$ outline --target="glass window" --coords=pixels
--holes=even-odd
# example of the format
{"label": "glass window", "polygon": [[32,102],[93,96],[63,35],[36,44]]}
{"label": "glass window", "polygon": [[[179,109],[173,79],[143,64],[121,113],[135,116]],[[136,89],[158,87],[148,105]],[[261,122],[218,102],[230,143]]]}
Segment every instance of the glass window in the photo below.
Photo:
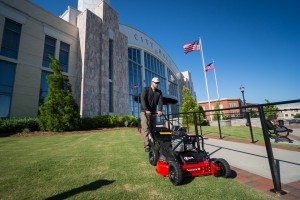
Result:
{"label": "glass window", "polygon": [[61,65],[63,73],[64,72],[68,72],[69,57],[70,45],[63,42],[60,42],[60,48],[59,61]]}
{"label": "glass window", "polygon": [[50,67],[49,66],[51,62],[51,58],[50,60],[49,55],[53,56],[54,58],[55,53],[56,39],[55,39],[51,37],[46,35],[45,37],[44,50],[43,57],[43,61],[42,66],[46,67]]}
{"label": "glass window", "polygon": [[1,60],[0,61],[0,117],[6,118],[9,117],[10,113],[11,100],[12,96],[13,88],[14,84],[15,72],[16,65],[17,64],[8,62]]}
{"label": "glass window", "polygon": [[0,118],[8,118],[10,113],[10,107],[11,99],[11,95],[6,95],[0,94]]}
{"label": "glass window", "polygon": [[113,110],[113,86],[112,82],[109,82],[109,112],[113,112],[114,108]]}
{"label": "glass window", "polygon": [[158,89],[160,89],[164,95],[165,93],[166,95],[166,79],[159,75],[154,73],[153,72],[146,69],[145,72],[145,82],[146,86],[150,86],[151,85],[151,81],[153,77],[158,77],[160,80],[160,84],[158,85]]}
{"label": "glass window", "polygon": [[141,55],[140,51],[137,51],[137,63],[140,64],[141,64]]}
{"label": "glass window", "polygon": [[44,103],[45,103],[47,95],[48,95],[48,87],[47,76],[51,74],[51,72],[46,71],[42,71],[41,76],[40,91],[39,103],[40,105]]}
{"label": "glass window", "polygon": [[178,97],[178,87],[177,80],[174,74],[168,69],[167,72],[167,76],[169,87],[169,94],[174,96]]}
{"label": "glass window", "polygon": [[4,30],[3,34],[1,50],[1,55],[16,59],[17,59],[20,40],[21,30],[22,25],[9,19],[6,19],[5,22]]}
{"label": "glass window", "polygon": [[[44,103],[45,103],[46,99],[46,98],[48,95],[48,91],[49,87],[48,83],[47,78],[50,74],[53,74],[53,72],[46,71],[42,70],[41,77],[40,88],[39,103],[40,105]],[[69,92],[68,81],[69,80],[65,80],[68,79],[68,77],[66,76],[63,77],[67,78],[64,80],[64,84],[61,87],[63,88],[65,92]]]}
{"label": "glass window", "polygon": [[113,40],[109,40],[109,79],[113,79]]}
{"label": "glass window", "polygon": [[153,56],[148,53],[144,52],[145,63],[144,64],[146,69],[148,69],[156,74],[157,74],[165,78],[164,64],[158,59],[157,58]]}
{"label": "glass window", "polygon": [[[141,67],[142,69],[141,62],[141,52],[139,49],[129,48],[128,50],[129,54],[128,61],[129,83],[128,87],[129,91],[129,114],[135,116],[135,117],[139,117],[139,106],[140,108],[139,102],[137,102],[135,97],[139,96],[142,90],[142,74]],[[145,63],[147,59],[145,56]],[[130,51],[132,53],[132,57],[130,53]]]}
{"label": "glass window", "polygon": [[131,61],[132,59],[132,48],[128,48],[128,57]]}
{"label": "glass window", "polygon": [[137,60],[136,53],[136,49],[133,49],[133,56],[132,60],[135,61]]}

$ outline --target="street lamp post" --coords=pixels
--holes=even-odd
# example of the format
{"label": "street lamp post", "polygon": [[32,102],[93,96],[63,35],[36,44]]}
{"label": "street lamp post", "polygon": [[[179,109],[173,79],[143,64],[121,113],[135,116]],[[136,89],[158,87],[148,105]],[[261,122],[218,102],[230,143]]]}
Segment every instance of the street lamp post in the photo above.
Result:
{"label": "street lamp post", "polygon": [[[244,95],[245,87],[242,85],[241,84],[240,90],[242,94],[243,100],[243,106],[246,106],[246,104]],[[243,117],[247,119],[246,126],[250,125],[249,124],[247,112],[246,113],[246,108],[244,108],[243,111]]]}
{"label": "street lamp post", "polygon": [[[240,90],[242,94],[243,100],[243,106],[245,106],[246,105],[244,95],[245,87],[242,85],[241,84]],[[244,116],[244,111],[243,114]]]}

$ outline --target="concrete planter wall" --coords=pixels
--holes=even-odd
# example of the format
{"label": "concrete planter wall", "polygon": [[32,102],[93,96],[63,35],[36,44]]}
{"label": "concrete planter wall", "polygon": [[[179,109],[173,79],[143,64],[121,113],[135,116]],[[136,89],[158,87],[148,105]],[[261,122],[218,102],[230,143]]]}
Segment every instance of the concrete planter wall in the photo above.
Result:
{"label": "concrete planter wall", "polygon": [[[231,121],[231,125],[234,126],[246,126],[246,124],[247,120],[245,119],[232,119]],[[250,121],[251,119],[251,123],[252,127],[257,127],[261,128],[261,125],[260,118],[251,118]]]}
{"label": "concrete planter wall", "polygon": [[[220,126],[231,126],[231,121],[229,120],[220,120]],[[210,124],[210,126],[218,126],[218,121],[211,121]]]}
{"label": "concrete planter wall", "polygon": [[[230,120],[220,120],[220,126],[246,126],[246,124],[247,120],[245,119],[232,119]],[[261,125],[260,118],[251,118],[251,123],[252,127],[257,127],[261,128]],[[218,121],[211,121],[210,124],[210,126],[218,126]]]}

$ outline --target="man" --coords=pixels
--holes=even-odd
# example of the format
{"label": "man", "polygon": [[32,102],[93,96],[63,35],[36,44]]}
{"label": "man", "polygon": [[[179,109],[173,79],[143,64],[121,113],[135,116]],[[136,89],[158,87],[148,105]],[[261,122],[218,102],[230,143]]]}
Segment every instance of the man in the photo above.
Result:
{"label": "man", "polygon": [[141,130],[144,142],[144,146],[145,152],[149,152],[148,136],[149,132],[152,128],[156,127],[156,115],[150,114],[152,113],[156,113],[156,108],[158,104],[158,110],[157,115],[160,116],[162,115],[162,111],[163,99],[161,90],[157,89],[158,88],[159,80],[156,76],[152,79],[151,86],[149,87],[144,87],[141,94],[141,110],[140,114],[141,122]]}

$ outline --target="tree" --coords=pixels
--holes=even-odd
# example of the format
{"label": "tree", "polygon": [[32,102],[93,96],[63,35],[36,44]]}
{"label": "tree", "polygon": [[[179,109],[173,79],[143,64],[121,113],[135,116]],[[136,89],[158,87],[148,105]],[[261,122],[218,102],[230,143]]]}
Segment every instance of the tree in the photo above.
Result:
{"label": "tree", "polygon": [[[219,119],[226,120],[227,118],[224,113],[223,111],[215,111],[213,115],[213,120],[215,121]],[[218,101],[216,104],[216,106],[214,110],[219,110],[220,109],[220,105]]]}
{"label": "tree", "polygon": [[[271,120],[275,118],[278,111],[278,107],[274,105],[267,105],[269,106],[264,106],[264,110],[265,116],[266,119]],[[267,99],[265,99],[266,103],[270,103],[271,102]]]}
{"label": "tree", "polygon": [[49,86],[48,91],[48,95],[45,103],[39,106],[39,113],[38,120],[41,131],[55,131],[59,132],[64,131],[70,131],[78,129],[80,125],[80,120],[79,116],[78,107],[72,95],[71,85],[69,81],[68,77],[62,75],[62,71],[61,66],[58,60],[51,56],[49,56],[51,60],[50,68],[53,70],[53,74],[47,75],[47,81]]}
{"label": "tree", "polygon": [[[223,112],[221,111],[215,111],[214,113],[213,120],[215,120],[215,121],[219,119],[221,119],[221,115],[222,117],[222,119],[225,120],[226,118]],[[215,110],[219,110],[220,108],[219,101],[218,103],[217,101]]]}
{"label": "tree", "polygon": [[256,111],[252,109],[250,109],[249,112],[249,114],[251,118],[255,118],[259,116],[258,115]]}
{"label": "tree", "polygon": [[183,86],[183,97],[182,104],[180,110],[181,113],[185,113],[187,114],[183,114],[183,122],[184,124],[188,124],[192,122],[193,124],[193,114],[187,112],[198,112],[199,110],[197,103],[195,99],[191,94],[190,90],[187,87]]}
{"label": "tree", "polygon": [[201,126],[203,123],[203,122],[207,121],[203,119],[207,119],[206,118],[205,112],[202,106],[200,104],[198,108],[199,114],[197,114],[198,119],[199,121],[198,122]]}
{"label": "tree", "polygon": [[294,114],[294,118],[300,118],[300,114],[299,113],[295,115]]}

